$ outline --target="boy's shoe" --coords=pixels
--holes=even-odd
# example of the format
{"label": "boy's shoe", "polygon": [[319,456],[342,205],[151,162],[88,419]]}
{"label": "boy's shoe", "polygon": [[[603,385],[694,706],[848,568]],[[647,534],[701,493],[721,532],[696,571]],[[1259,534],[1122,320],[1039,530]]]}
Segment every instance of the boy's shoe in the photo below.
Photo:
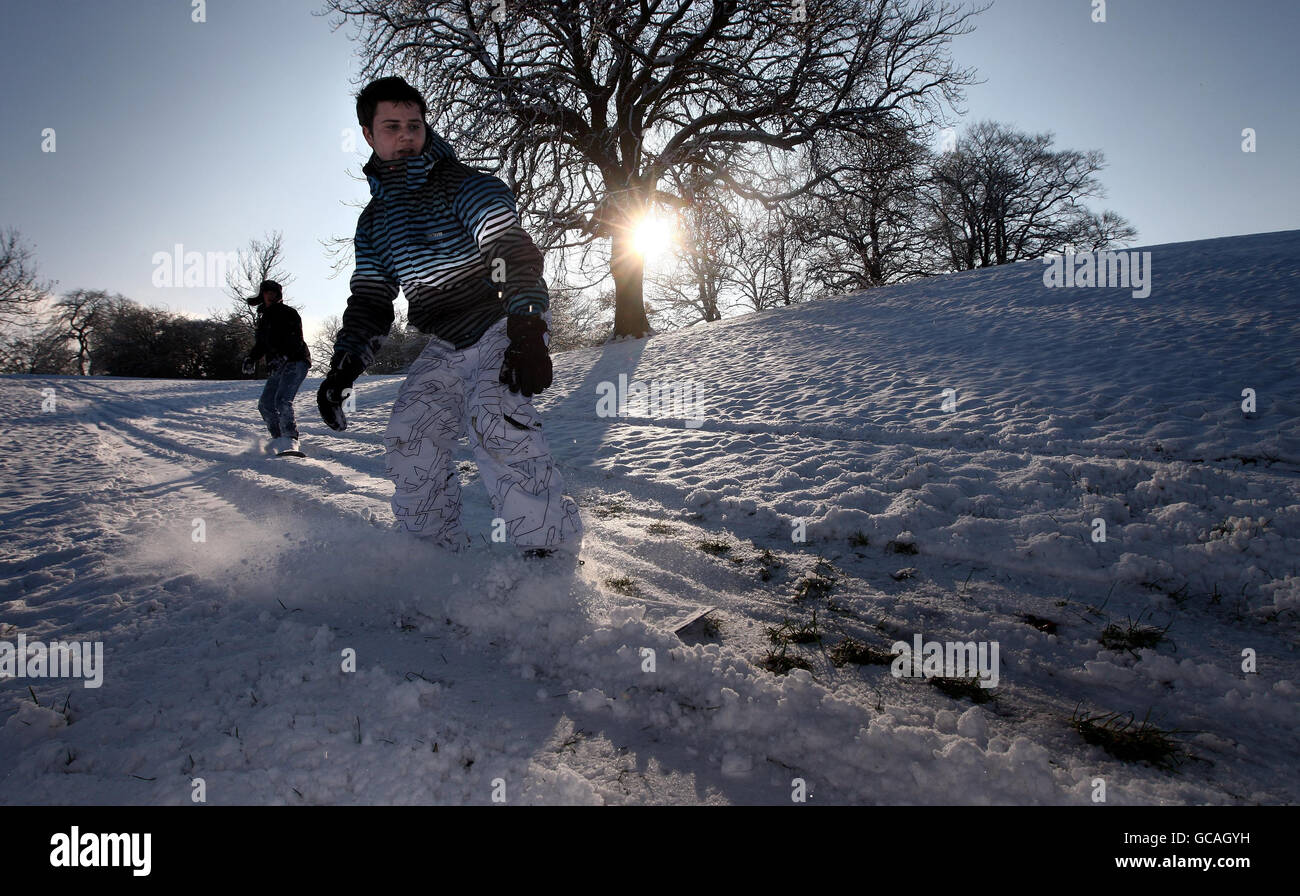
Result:
{"label": "boy's shoe", "polygon": [[276,455],[283,451],[287,446],[287,439],[281,435],[270,439],[265,446],[266,453],[270,455]]}

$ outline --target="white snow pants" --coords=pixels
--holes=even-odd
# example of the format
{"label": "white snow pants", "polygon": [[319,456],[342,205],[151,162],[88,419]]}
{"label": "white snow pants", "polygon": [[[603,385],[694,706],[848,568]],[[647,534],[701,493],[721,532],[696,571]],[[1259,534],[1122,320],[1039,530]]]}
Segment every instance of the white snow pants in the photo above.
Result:
{"label": "white snow pants", "polygon": [[583,529],[576,501],[563,495],[563,480],[552,459],[537,412],[521,393],[513,393],[497,379],[508,342],[505,317],[492,326],[477,343],[460,351],[445,341],[433,337],[411,368],[397,395],[385,436],[387,477],[396,485],[391,505],[396,519],[409,531],[458,550],[470,541],[460,523],[461,491],[454,457],[459,436],[467,435],[495,513],[504,523],[507,538],[520,547],[553,547],[577,552]]}

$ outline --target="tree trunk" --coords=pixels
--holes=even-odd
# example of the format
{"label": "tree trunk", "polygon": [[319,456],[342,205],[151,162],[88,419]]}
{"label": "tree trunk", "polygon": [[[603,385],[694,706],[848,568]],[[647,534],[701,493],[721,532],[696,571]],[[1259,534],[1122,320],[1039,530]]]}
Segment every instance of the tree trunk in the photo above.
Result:
{"label": "tree trunk", "polygon": [[635,248],[632,231],[625,226],[615,228],[612,237],[612,272],[615,283],[615,304],[614,335],[640,338],[649,334],[650,329],[643,299],[643,283],[644,261]]}

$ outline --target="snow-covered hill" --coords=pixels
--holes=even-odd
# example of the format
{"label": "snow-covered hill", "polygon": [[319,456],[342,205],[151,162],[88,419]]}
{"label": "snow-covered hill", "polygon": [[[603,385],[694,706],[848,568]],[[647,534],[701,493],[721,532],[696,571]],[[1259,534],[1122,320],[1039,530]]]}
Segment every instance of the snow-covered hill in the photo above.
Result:
{"label": "snow-covered hill", "polygon": [[[1300,582],[1300,231],[1151,247],[1152,290],[1045,287],[1041,262],[960,274],[556,356],[556,386],[538,400],[554,450],[589,526],[581,574],[541,576],[501,545],[449,557],[391,530],[380,438],[400,377],[363,378],[353,428],[335,435],[316,420],[311,379],[297,402],[309,460],[266,459],[258,452],[257,384],[13,377],[0,379],[0,642],[103,642],[102,685],[29,676],[0,681],[0,802],[186,803],[200,778],[209,803],[562,802],[789,802],[803,779],[814,803],[1092,803],[1102,778],[1109,803],[1296,802]],[[994,699],[978,704],[884,665],[837,663],[848,639],[884,651],[914,639],[998,646]],[[1081,736],[1070,719],[1111,713],[1174,730],[1175,768],[1117,758]],[[698,387],[702,418],[601,415],[619,378]],[[488,535],[490,511],[467,454],[462,468],[469,529]],[[719,629],[678,639],[670,625],[705,604]],[[776,675],[761,663],[781,655],[810,667]],[[1164,631],[1154,647],[1136,646],[1140,625]]]}

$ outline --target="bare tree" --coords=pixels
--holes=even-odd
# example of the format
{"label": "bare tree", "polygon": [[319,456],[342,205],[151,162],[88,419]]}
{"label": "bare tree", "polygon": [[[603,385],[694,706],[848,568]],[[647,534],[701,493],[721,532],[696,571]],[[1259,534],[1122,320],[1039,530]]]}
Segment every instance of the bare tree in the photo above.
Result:
{"label": "bare tree", "polygon": [[787,206],[800,207],[798,202],[781,207],[764,210],[763,217],[755,226],[738,230],[735,236],[731,282],[735,285],[740,302],[756,310],[802,303],[811,297],[812,273],[820,268],[812,246],[806,238],[802,214]]}
{"label": "bare tree", "polygon": [[925,188],[931,173],[932,154],[908,123],[883,120],[876,134],[866,141],[855,140],[822,150],[839,158],[852,176],[838,175],[834,180],[833,189],[817,188],[817,202],[799,217],[803,238],[821,248],[813,277],[827,293],[836,294],[865,290],[918,277],[931,272],[927,259],[929,242],[925,220],[927,213]]}
{"label": "bare tree", "polygon": [[685,199],[660,185],[668,172],[696,166],[746,199],[775,203],[808,190],[816,181],[793,184],[765,178],[772,152],[787,152],[834,134],[865,134],[881,115],[906,114],[921,122],[931,121],[942,104],[958,102],[971,73],[954,67],[947,52],[951,39],[970,30],[969,20],[979,12],[941,0],[826,0],[814,3],[775,3],[768,0],[514,0],[505,4],[473,4],[460,0],[326,0],[326,9],[359,26],[364,78],[400,73],[424,91],[437,127],[467,162],[496,172],[541,221],[539,244],[548,249],[608,238],[615,289],[614,334],[638,336],[650,330],[643,298],[643,262],[632,246],[636,225],[655,206],[681,207]]}
{"label": "bare tree", "polygon": [[[757,214],[742,217],[745,222],[729,231],[729,239],[723,248],[731,260],[729,279],[741,304],[757,310],[800,303],[810,298],[814,272],[822,270],[826,263],[810,238],[811,224],[818,217],[822,188],[835,189],[833,174],[828,181],[774,206],[751,203]],[[781,176],[788,180],[806,180],[815,161],[809,146],[789,161]]]}
{"label": "bare tree", "polygon": [[[827,270],[825,250],[812,243],[812,220],[824,220],[823,199],[813,189],[772,206],[742,199],[716,184],[698,186],[689,182],[677,186],[687,203],[681,220],[685,229],[682,254],[685,278],[654,280],[671,311],[689,310],[691,322],[719,320],[733,307],[759,309],[800,303],[811,297],[812,273]],[[780,176],[792,182],[805,175],[806,154],[800,154]]]}
{"label": "bare tree", "polygon": [[[333,279],[350,272],[355,260],[355,252],[353,242],[353,236],[343,236],[333,235],[325,239],[318,239],[325,256],[329,260],[331,271],[327,278]],[[358,200],[348,200],[340,203],[345,206],[357,209],[358,216],[368,203]],[[360,175],[350,175],[359,180],[366,180]]]}
{"label": "bare tree", "polygon": [[114,295],[103,302],[101,323],[96,329],[90,350],[91,366],[97,374],[115,376],[232,380],[240,375],[243,335],[240,322],[231,315],[225,317],[193,318],[154,307],[147,307]]}
{"label": "bare tree", "polygon": [[368,372],[377,374],[394,373],[405,373],[427,345],[431,337],[409,324],[406,307],[395,307],[395,313],[388,337],[376,355],[372,364],[368,366]]}
{"label": "bare tree", "polygon": [[73,353],[66,334],[57,322],[48,322],[44,325],[27,327],[21,332],[0,337],[0,372],[36,375],[41,374],[66,374],[73,368]]}
{"label": "bare tree", "polygon": [[1105,196],[1102,185],[1094,175],[1105,165],[1101,151],[1052,151],[1053,134],[1024,134],[1000,123],[985,121],[975,125],[935,166],[931,207],[935,217],[935,237],[952,269],[965,270],[1035,258],[1087,244],[1098,250],[1135,237],[1137,232],[1119,215],[1108,211],[1098,217],[1083,205],[1083,199]]}
{"label": "bare tree", "polygon": [[1137,238],[1138,232],[1126,219],[1107,209],[1100,216],[1089,212],[1083,222],[1081,238],[1075,249],[1085,252],[1094,252],[1130,243]]}
{"label": "bare tree", "polygon": [[231,310],[247,330],[246,336],[250,342],[255,338],[257,317],[256,307],[248,305],[247,299],[257,294],[262,282],[268,279],[278,282],[286,290],[295,278],[284,269],[282,232],[276,231],[266,235],[264,239],[251,238],[245,251],[240,254],[240,264],[227,275],[227,293],[231,298]]}
{"label": "bare tree", "polygon": [[323,320],[310,343],[310,353],[312,360],[312,371],[323,374],[328,372],[334,353],[336,340],[342,326],[341,317],[337,315],[330,315]]}
{"label": "bare tree", "polygon": [[692,166],[690,174],[682,178],[676,171],[669,174],[678,181],[674,185],[683,202],[677,218],[681,248],[676,269],[652,278],[656,296],[661,301],[660,315],[670,326],[722,320],[723,292],[729,278],[729,247],[734,247],[743,225],[734,209],[725,202],[730,192],[703,177],[699,166]]}
{"label": "bare tree", "polygon": [[557,352],[602,344],[609,335],[607,316],[613,309],[614,295],[612,290],[604,291],[594,299],[584,299],[578,290],[569,286],[556,285],[550,287],[551,299],[550,305],[551,319],[549,328],[551,352]]}
{"label": "bare tree", "polygon": [[[369,374],[405,373],[427,344],[430,337],[410,326],[405,306],[396,306],[394,310],[394,319],[387,338],[367,370]],[[323,373],[328,371],[334,354],[337,337],[343,323],[339,315],[331,315],[323,321],[312,340],[310,348],[313,361],[313,370]]]}
{"label": "bare tree", "polygon": [[84,376],[88,373],[87,366],[91,356],[90,350],[94,331],[104,323],[106,315],[118,302],[126,300],[120,295],[110,296],[106,291],[78,289],[63,295],[55,305],[56,319],[67,338],[77,344],[75,357],[77,373]]}
{"label": "bare tree", "polygon": [[50,291],[52,283],[39,279],[32,249],[26,245],[17,229],[7,228],[0,232],[0,326],[22,325],[28,323]]}

